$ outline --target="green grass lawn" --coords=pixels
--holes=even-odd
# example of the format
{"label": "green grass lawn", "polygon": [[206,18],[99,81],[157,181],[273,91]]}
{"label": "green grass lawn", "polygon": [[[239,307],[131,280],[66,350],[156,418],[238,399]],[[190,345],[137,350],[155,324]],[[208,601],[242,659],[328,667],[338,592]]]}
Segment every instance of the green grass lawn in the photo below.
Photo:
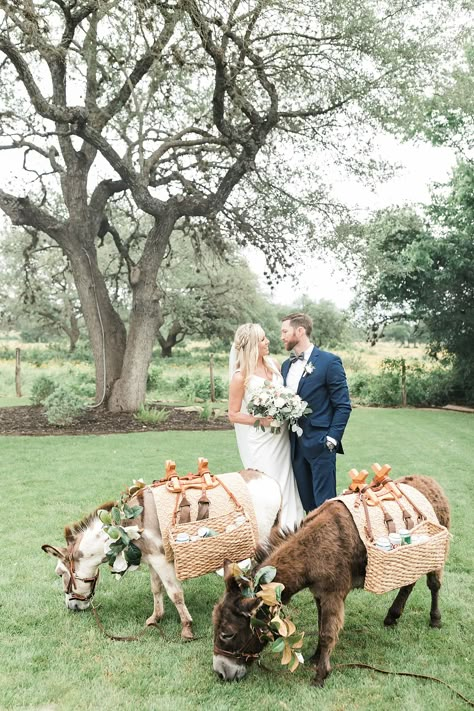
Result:
{"label": "green grass lawn", "polygon": [[[311,669],[305,665],[294,674],[279,669],[278,661],[267,651],[262,660],[274,670],[272,674],[256,666],[242,682],[228,685],[217,680],[212,669],[212,608],[224,589],[221,578],[211,575],[184,583],[187,604],[195,620],[196,642],[181,643],[179,622],[174,608],[168,600],[161,631],[151,628],[139,642],[113,642],[103,637],[90,612],[71,613],[64,606],[61,581],[54,574],[54,562],[39,549],[42,543],[61,544],[63,525],[76,520],[102,502],[115,497],[134,478],[161,478],[165,459],[175,459],[180,474],[195,469],[198,456],[206,456],[216,474],[240,467],[233,432],[170,432],[90,437],[0,437],[3,502],[1,523],[0,610],[0,708],[59,711],[114,710],[128,711],[205,709],[209,711],[299,709],[398,711],[402,709],[456,711],[467,706],[446,687],[430,682],[355,669],[335,669],[322,690],[310,687]],[[338,458],[338,487],[345,488],[350,467],[367,468],[375,461],[392,464],[394,476],[417,472],[432,475],[440,482],[451,500],[453,512],[453,539],[440,600],[444,628],[432,631],[428,625],[430,596],[423,579],[417,584],[398,627],[386,630],[381,622],[395,593],[378,596],[360,591],[351,593],[346,602],[346,622],[332,659],[333,665],[358,661],[387,669],[422,673],[438,677],[474,700],[474,610],[473,552],[474,532],[473,499],[474,417],[462,413],[412,410],[373,410],[360,408],[353,412],[345,440],[346,455]],[[127,636],[138,632],[153,608],[147,570],[141,569],[117,583],[104,567],[95,598],[107,630]],[[304,654],[309,657],[316,643],[316,619],[312,597],[306,590],[292,599],[290,613],[298,628],[306,631]]]}

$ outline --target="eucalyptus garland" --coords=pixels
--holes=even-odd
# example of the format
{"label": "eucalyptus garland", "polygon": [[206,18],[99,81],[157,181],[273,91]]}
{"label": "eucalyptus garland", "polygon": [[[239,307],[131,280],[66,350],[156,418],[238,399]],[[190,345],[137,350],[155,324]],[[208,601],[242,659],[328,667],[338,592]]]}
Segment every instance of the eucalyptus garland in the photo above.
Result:
{"label": "eucalyptus garland", "polygon": [[137,569],[141,561],[141,551],[134,541],[141,537],[141,532],[137,525],[129,526],[123,525],[123,521],[136,519],[144,509],[141,505],[129,506],[128,501],[139,489],[145,486],[142,479],[133,481],[133,485],[126,490],[110,511],[100,508],[97,513],[103,529],[108,536],[105,548],[105,554],[112,573],[121,576],[128,571]]}
{"label": "eucalyptus garland", "polygon": [[260,603],[252,613],[250,624],[261,641],[270,642],[270,648],[273,653],[282,655],[281,664],[286,665],[291,672],[295,671],[299,665],[304,663],[304,658],[300,651],[303,644],[304,632],[297,632],[295,624],[287,617],[281,598],[285,586],[281,583],[274,581],[278,570],[272,566],[265,566],[259,569],[253,579],[248,578],[236,563],[232,565],[232,573],[239,583],[241,591],[244,597],[253,598],[260,598]]}

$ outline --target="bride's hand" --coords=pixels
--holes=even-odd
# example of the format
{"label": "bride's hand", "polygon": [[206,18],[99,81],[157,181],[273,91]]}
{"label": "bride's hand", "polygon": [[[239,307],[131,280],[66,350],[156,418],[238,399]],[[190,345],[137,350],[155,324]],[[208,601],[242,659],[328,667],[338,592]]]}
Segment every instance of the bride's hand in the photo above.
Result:
{"label": "bride's hand", "polygon": [[266,428],[270,426],[273,421],[273,418],[271,417],[266,417],[264,418],[260,418],[259,421],[260,425]]}

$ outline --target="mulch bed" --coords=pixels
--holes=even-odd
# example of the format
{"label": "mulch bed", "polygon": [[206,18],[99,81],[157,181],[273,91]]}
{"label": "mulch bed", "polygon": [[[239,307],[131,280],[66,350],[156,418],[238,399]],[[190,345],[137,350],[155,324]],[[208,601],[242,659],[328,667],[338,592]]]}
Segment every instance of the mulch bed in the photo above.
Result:
{"label": "mulch bed", "polygon": [[88,410],[79,416],[72,425],[61,427],[48,423],[41,406],[24,406],[0,408],[0,435],[28,435],[32,436],[59,435],[100,435],[118,433],[178,430],[227,430],[233,427],[225,416],[214,417],[208,420],[201,419],[198,412],[169,407],[159,404],[158,409],[166,408],[169,412],[169,417],[165,422],[144,424],[134,418],[133,413],[124,412],[120,413],[112,413],[101,410]]}

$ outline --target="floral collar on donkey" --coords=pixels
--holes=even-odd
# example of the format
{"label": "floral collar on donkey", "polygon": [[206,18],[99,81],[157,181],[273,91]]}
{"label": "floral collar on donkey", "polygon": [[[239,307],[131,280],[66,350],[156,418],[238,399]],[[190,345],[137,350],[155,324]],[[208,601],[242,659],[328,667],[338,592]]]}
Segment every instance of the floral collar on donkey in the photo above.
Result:
{"label": "floral collar on donkey", "polygon": [[104,549],[105,554],[112,573],[121,576],[128,571],[136,570],[139,566],[141,561],[141,551],[133,541],[138,539],[142,535],[137,525],[127,526],[122,525],[122,521],[135,519],[143,510],[143,506],[129,506],[127,502],[138,491],[145,486],[143,479],[133,480],[133,485],[123,492],[120,499],[109,511],[105,509],[99,509],[97,513],[102,524],[102,528],[108,536]]}
{"label": "floral collar on donkey", "polygon": [[281,583],[274,581],[278,570],[272,566],[265,566],[259,569],[253,579],[248,578],[242,569],[236,564],[232,564],[229,571],[238,581],[243,596],[249,598],[260,598],[260,603],[253,611],[250,620],[250,624],[254,632],[261,641],[269,642],[271,651],[282,655],[281,664],[286,665],[291,672],[295,671],[299,665],[304,663],[304,658],[300,651],[303,643],[304,632],[297,632],[295,624],[286,616],[281,599],[281,594],[285,586]]}

